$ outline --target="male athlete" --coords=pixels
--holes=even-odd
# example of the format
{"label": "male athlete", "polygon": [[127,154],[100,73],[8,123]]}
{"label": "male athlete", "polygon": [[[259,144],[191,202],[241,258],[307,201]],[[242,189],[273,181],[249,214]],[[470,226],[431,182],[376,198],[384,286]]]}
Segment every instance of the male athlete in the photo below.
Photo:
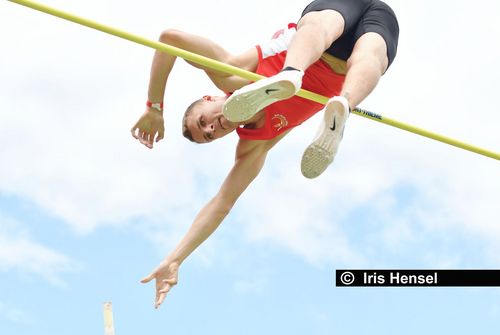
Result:
{"label": "male athlete", "polygon": [[[238,56],[232,55],[215,43],[204,38],[174,30],[166,30],[159,41],[226,63],[270,77],[253,83],[239,77],[218,72],[200,65],[191,64],[204,70],[215,85],[227,94],[218,97],[206,96],[189,106],[183,120],[183,135],[194,142],[207,143],[236,130],[240,138],[236,148],[235,163],[218,192],[199,213],[187,233],[178,245],[142,283],[156,279],[156,292],[155,307],[159,307],[169,291],[177,282],[179,266],[199,245],[213,233],[230,211],[235,202],[262,169],[268,151],[293,128],[306,120],[325,106],[293,95],[301,88],[332,98],[324,109],[324,117],[317,136],[306,149],[302,158],[301,169],[305,177],[314,178],[321,174],[333,160],[338,148],[350,110],[367,97],[395,58],[399,32],[396,16],[389,6],[379,0],[315,0],[306,7],[297,25],[293,24],[280,31],[267,43],[251,49]],[[133,136],[149,148],[164,137],[163,100],[167,79],[173,67],[176,57],[157,51],[153,60],[148,95],[147,110],[131,130]]]}

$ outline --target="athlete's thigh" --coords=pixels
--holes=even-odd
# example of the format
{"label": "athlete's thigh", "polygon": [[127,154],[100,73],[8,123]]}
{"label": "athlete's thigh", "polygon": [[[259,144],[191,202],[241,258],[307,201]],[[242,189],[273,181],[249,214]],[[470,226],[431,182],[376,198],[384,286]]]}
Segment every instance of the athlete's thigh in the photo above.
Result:
{"label": "athlete's thigh", "polygon": [[[354,38],[356,41],[356,45],[365,47],[373,47],[373,50],[377,50],[383,45],[379,42],[382,38],[385,43],[388,65],[389,67],[396,56],[399,36],[399,28],[396,16],[392,9],[382,1],[376,0],[370,5],[359,24],[354,32]],[[359,43],[358,42],[363,36],[363,40]],[[374,33],[367,36],[368,33]]]}
{"label": "athlete's thigh", "polygon": [[315,0],[308,5],[304,10],[301,17],[302,17],[311,12],[314,12],[326,10],[334,10],[341,14],[344,18],[345,24],[344,32],[352,30],[358,23],[364,12],[367,7],[373,0]]}

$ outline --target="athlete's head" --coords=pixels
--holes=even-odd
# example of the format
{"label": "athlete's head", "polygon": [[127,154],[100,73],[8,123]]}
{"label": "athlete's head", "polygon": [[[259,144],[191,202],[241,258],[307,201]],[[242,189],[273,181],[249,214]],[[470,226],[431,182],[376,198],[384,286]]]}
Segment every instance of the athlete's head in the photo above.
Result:
{"label": "athlete's head", "polygon": [[214,140],[222,137],[228,134],[237,128],[237,124],[229,121],[223,116],[222,109],[226,97],[222,97],[204,96],[203,98],[195,101],[188,107],[184,115],[182,123],[184,137],[193,142],[200,143],[208,143]]}

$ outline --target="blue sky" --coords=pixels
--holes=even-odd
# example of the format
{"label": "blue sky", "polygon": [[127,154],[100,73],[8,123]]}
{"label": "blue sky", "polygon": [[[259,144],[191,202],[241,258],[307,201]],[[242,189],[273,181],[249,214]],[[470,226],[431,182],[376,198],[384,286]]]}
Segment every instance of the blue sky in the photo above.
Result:
{"label": "blue sky", "polygon": [[[180,117],[187,103],[206,93],[218,94],[201,73],[178,61],[166,90],[166,139],[151,152],[132,140],[128,131],[143,110],[152,51],[4,1],[0,6],[2,57],[0,64],[0,283],[0,334],[102,334],[102,302],[112,300],[117,335],[158,332],[176,334],[335,333],[407,334],[438,333],[471,334],[497,334],[500,327],[500,288],[334,288],[335,268],[498,268],[500,264],[500,170],[498,162],[352,115],[337,160],[324,176],[312,181],[304,179],[299,172],[300,155],[316,131],[317,116],[295,130],[271,153],[262,173],[243,196],[218,231],[181,266],[179,282],[159,311],[153,309],[154,286],[138,283],[177,243],[202,205],[212,197],[231,166],[236,136],[231,136],[209,146],[195,146],[180,137]],[[453,6],[429,1],[412,2],[388,1],[398,15],[401,28],[399,55],[373,95],[361,105],[366,109],[498,151],[500,114],[496,107],[500,53],[500,29],[496,22],[500,5],[494,1],[478,0],[473,17],[466,1],[455,1]],[[295,21],[307,2],[278,0],[237,5],[228,0],[172,4],[162,1],[46,1],[47,4],[154,39],[162,29],[173,27],[208,36],[233,52],[240,52],[266,38],[289,21]]]}

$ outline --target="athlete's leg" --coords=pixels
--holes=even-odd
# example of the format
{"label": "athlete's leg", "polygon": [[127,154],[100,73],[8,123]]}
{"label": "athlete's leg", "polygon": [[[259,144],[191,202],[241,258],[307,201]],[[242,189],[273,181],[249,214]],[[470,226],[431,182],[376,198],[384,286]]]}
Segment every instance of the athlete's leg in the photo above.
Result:
{"label": "athlete's leg", "polygon": [[343,32],[345,24],[343,16],[337,11],[330,9],[308,12],[301,19],[287,49],[287,54],[283,68],[290,71],[283,71],[272,77],[259,81],[235,91],[226,101],[223,108],[223,112],[226,118],[234,122],[240,122],[248,120],[258,112],[274,102],[292,97],[301,88],[304,71],[312,64],[318,60],[321,56]]}
{"label": "athlete's leg", "polygon": [[388,66],[387,48],[385,41],[379,34],[370,32],[363,35],[359,38],[354,47],[353,52],[348,60],[346,78],[341,95],[330,100],[325,108],[323,120],[316,136],[312,143],[306,149],[301,160],[301,171],[306,178],[317,178],[333,162],[343,136],[344,127],[350,111],[350,107],[356,107],[375,87]]}
{"label": "athlete's leg", "polygon": [[[370,94],[377,84],[380,78],[390,65],[396,55],[398,40],[399,28],[396,16],[390,7],[381,1],[375,0],[366,2],[370,5],[363,10],[363,16],[358,22],[357,27],[337,40],[327,51],[333,55],[342,55],[343,59],[347,59],[347,72],[341,95],[330,100],[326,106],[323,121],[313,142],[307,147],[302,158],[301,168],[305,177],[312,178],[319,176],[332,162],[335,156],[342,138],[345,125],[351,107],[355,107]],[[346,50],[351,53],[345,55]],[[352,22],[347,18],[346,22]]]}
{"label": "athlete's leg", "polygon": [[363,35],[357,40],[352,53],[347,62],[347,72],[341,95],[347,99],[351,108],[354,108],[370,94],[376,86],[381,77],[387,69],[389,63],[387,55],[387,48],[386,43],[383,37],[377,33],[370,32]]}
{"label": "athlete's leg", "polygon": [[312,64],[318,60],[325,51],[331,46],[334,41],[342,35],[345,24],[343,16],[339,12],[329,9],[311,12],[304,15],[300,20],[297,26],[297,31],[292,38],[288,48],[284,67],[292,67],[304,71]]}

